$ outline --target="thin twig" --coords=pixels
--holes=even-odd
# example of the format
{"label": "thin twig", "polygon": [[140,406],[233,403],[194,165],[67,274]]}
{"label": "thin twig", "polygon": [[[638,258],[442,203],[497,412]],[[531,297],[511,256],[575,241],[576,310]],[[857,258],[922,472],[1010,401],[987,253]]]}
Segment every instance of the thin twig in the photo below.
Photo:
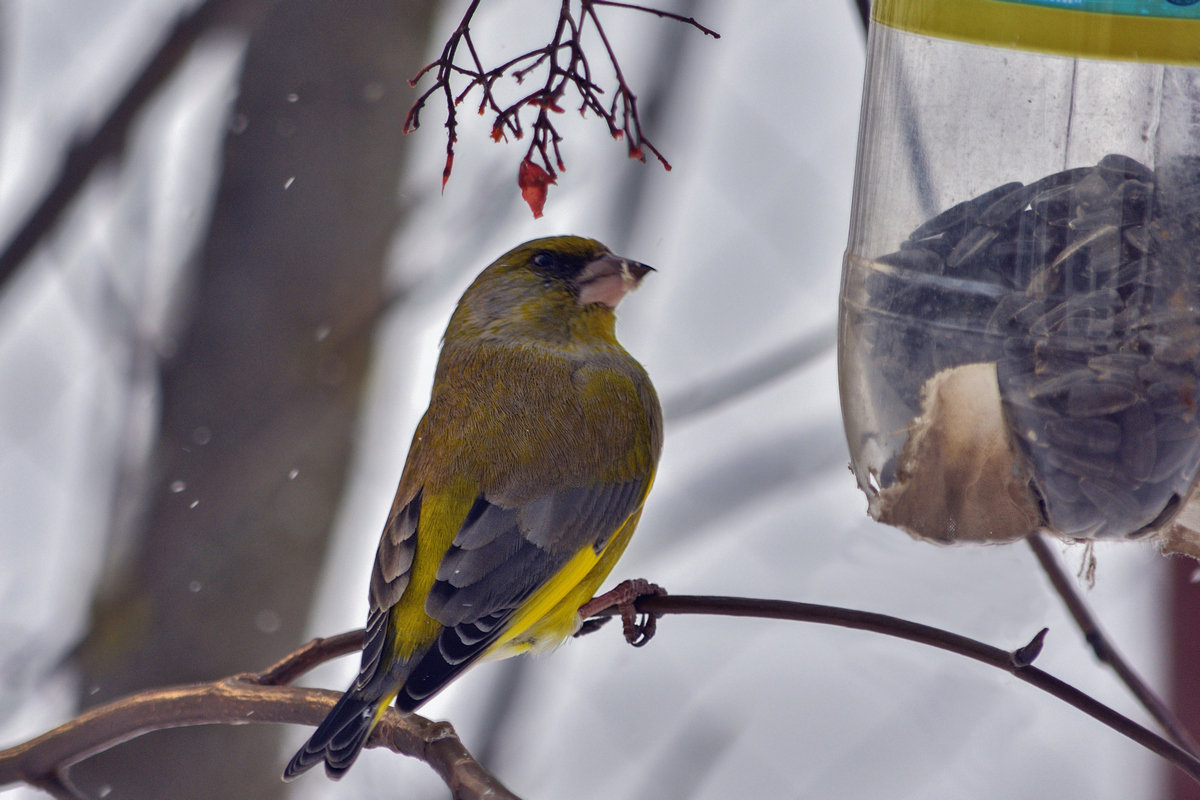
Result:
{"label": "thin twig", "polygon": [[1063,601],[1098,660],[1112,668],[1146,710],[1176,744],[1194,755],[1200,755],[1200,750],[1195,739],[1170,709],[1145,682],[1105,634],[1096,618],[1064,569],[1044,534],[1035,533],[1026,540],[1054,588]]}
{"label": "thin twig", "polygon": [[618,2],[614,0],[592,0],[593,4],[627,9],[655,15],[661,18],[670,19],[684,23],[715,39],[721,38],[719,33],[701,24],[693,17],[632,3]]}
{"label": "thin twig", "polygon": [[288,655],[261,673],[242,676],[246,679],[266,685],[289,685],[310,670],[332,659],[361,650],[363,643],[363,628],[329,637],[314,639]]}
{"label": "thin twig", "polygon": [[[1189,752],[1066,683],[1014,657],[1013,653],[943,630],[887,615],[808,603],[732,597],[667,595],[642,597],[634,604],[641,614],[699,614],[776,619],[826,624],[875,632],[931,646],[961,655],[1000,669],[1060,699],[1171,762],[1195,781],[1200,784],[1200,759]],[[618,613],[614,606],[594,616],[610,616]]]}

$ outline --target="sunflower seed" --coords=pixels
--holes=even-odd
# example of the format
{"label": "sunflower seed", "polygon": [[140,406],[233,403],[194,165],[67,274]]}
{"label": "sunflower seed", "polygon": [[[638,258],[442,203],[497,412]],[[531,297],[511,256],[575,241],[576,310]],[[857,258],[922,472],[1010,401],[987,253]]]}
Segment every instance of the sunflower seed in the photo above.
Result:
{"label": "sunflower seed", "polygon": [[1153,172],[1143,164],[1131,157],[1120,154],[1110,154],[1101,158],[1097,165],[1098,169],[1116,174],[1126,178],[1133,178],[1143,181],[1152,181],[1154,177]]}
{"label": "sunflower seed", "polygon": [[950,253],[946,260],[946,266],[951,269],[958,269],[965,263],[981,253],[999,234],[998,230],[981,226],[975,226],[968,231]]}
{"label": "sunflower seed", "polygon": [[[1122,446],[1122,426],[1108,419],[1074,419],[1059,417],[1047,420],[1045,428],[1049,444],[1088,453],[1116,453]],[[1124,461],[1124,454],[1122,449],[1122,461]]]}
{"label": "sunflower seed", "polygon": [[1050,224],[1066,224],[1066,219],[1070,216],[1074,195],[1074,185],[1067,184],[1053,187],[1043,191],[1031,198],[1029,205],[1032,211],[1039,217]]}
{"label": "sunflower seed", "polygon": [[1043,458],[1047,464],[1080,477],[1107,478],[1117,474],[1117,463],[1114,457],[1094,454],[1081,455],[1071,451],[1052,448],[1043,451]]}
{"label": "sunflower seed", "polygon": [[1157,440],[1164,442],[1175,442],[1200,436],[1200,430],[1195,421],[1188,421],[1179,416],[1169,414],[1158,416],[1154,428],[1154,435]]}
{"label": "sunflower seed", "polygon": [[1086,476],[1079,480],[1081,493],[1096,506],[1103,510],[1104,517],[1114,520],[1124,520],[1139,516],[1141,509],[1132,493],[1119,482]]}
{"label": "sunflower seed", "polygon": [[1030,200],[1039,189],[1035,184],[1026,186],[1018,186],[997,199],[981,211],[978,220],[980,224],[993,228],[1000,227],[1011,221],[1014,216],[1028,205]]}
{"label": "sunflower seed", "polygon": [[1112,191],[1108,184],[1099,172],[1094,171],[1074,184],[1074,199],[1077,204],[1087,210],[1100,206],[1107,202],[1112,197]]}
{"label": "sunflower seed", "polygon": [[1197,405],[1197,388],[1194,379],[1190,376],[1177,373],[1173,373],[1165,376],[1147,386],[1145,393],[1147,400],[1159,415],[1174,416],[1190,419],[1195,413]]}
{"label": "sunflower seed", "polygon": [[1145,180],[1140,180],[1131,178],[1118,185],[1113,194],[1113,198],[1121,209],[1128,223],[1144,219],[1150,205],[1150,201],[1153,194],[1153,184]]}
{"label": "sunflower seed", "polygon": [[1088,365],[1098,380],[1104,381],[1117,381],[1135,386],[1139,383],[1138,372],[1139,368],[1146,363],[1145,357],[1139,354],[1126,352],[1115,352],[1092,357],[1088,361]]}
{"label": "sunflower seed", "polygon": [[1102,248],[1111,248],[1119,242],[1120,232],[1118,227],[1110,224],[1087,232],[1077,237],[1061,251],[1051,264],[1051,268],[1060,265],[1078,255],[1083,254]]}
{"label": "sunflower seed", "polygon": [[1083,495],[1079,488],[1079,477],[1073,474],[1051,467],[1046,467],[1042,472],[1039,481],[1043,494],[1052,497],[1056,503],[1067,502],[1074,502],[1084,499]]}
{"label": "sunflower seed", "polygon": [[1066,224],[1069,229],[1075,231],[1091,231],[1101,227],[1122,225],[1123,215],[1119,209],[1108,207],[1102,208],[1080,214],[1070,219]]}
{"label": "sunflower seed", "polygon": [[1194,461],[1200,451],[1200,437],[1160,442],[1158,449],[1158,455],[1155,466],[1149,478],[1151,482],[1162,482],[1176,476],[1185,467]]}
{"label": "sunflower seed", "polygon": [[1074,384],[1068,392],[1066,403],[1066,412],[1068,416],[1084,418],[1112,414],[1122,411],[1137,402],[1138,394],[1128,387],[1091,381]]}
{"label": "sunflower seed", "polygon": [[943,258],[936,253],[930,250],[922,248],[912,248],[899,250],[876,259],[877,263],[935,274],[940,274],[943,270]]}
{"label": "sunflower seed", "polygon": [[1085,369],[1079,369],[1073,372],[1064,372],[1045,379],[1031,381],[1027,390],[1028,397],[1032,400],[1044,400],[1065,395],[1071,388],[1079,383],[1090,378],[1090,373]]}
{"label": "sunflower seed", "polygon": [[1125,229],[1122,234],[1124,241],[1140,253],[1150,253],[1152,246],[1152,239],[1148,230],[1145,225],[1138,224]]}
{"label": "sunflower seed", "polygon": [[1157,444],[1154,412],[1147,402],[1139,401],[1120,415],[1121,440],[1120,445],[1120,459],[1127,475],[1135,481],[1145,481],[1150,477],[1157,458]]}

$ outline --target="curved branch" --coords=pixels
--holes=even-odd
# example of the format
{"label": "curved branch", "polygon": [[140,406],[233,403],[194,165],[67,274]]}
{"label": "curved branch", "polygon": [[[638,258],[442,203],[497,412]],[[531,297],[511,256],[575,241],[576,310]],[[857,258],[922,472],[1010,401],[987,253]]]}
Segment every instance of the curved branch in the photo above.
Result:
{"label": "curved branch", "polygon": [[[0,752],[0,787],[19,782],[42,788],[56,797],[78,798],[65,774],[71,765],[150,731],[204,724],[283,723],[318,725],[340,696],[340,692],[278,685],[295,679],[320,663],[361,649],[362,629],[312,641],[261,673],[239,675],[208,683],[177,686],[143,692],[97,707],[40,736]],[[372,734],[368,747],[382,747],[426,761],[460,800],[480,798],[520,800],[471,756],[449,723],[432,721],[415,714],[402,714],[390,708]]]}
{"label": "curved branch", "polygon": [[[148,691],[89,710],[73,720],[28,742],[0,751],[0,787],[20,781],[44,789],[57,797],[76,798],[65,775],[69,767],[89,756],[153,730],[211,723],[281,722],[314,725],[321,721],[340,695],[336,692],[279,685],[332,658],[354,652],[361,644],[362,630],[310,642],[263,672],[239,675],[212,682]],[[675,595],[644,597],[636,601],[637,612],[648,614],[700,614],[778,619],[836,625],[889,635],[943,649],[994,666],[1061,699],[1176,765],[1200,784],[1200,759],[1056,678],[1032,666],[1042,633],[1029,644],[1014,651],[1002,650],[953,633],[886,615],[808,603],[729,597]],[[369,746],[381,746],[428,762],[452,790],[455,798],[493,798],[519,800],[471,756],[448,723],[434,722],[414,714],[402,714],[389,709],[370,738]],[[603,618],[618,612],[608,607],[594,616]]]}
{"label": "curved branch", "polygon": [[[997,668],[1056,697],[1129,738],[1172,763],[1200,784],[1200,759],[1190,753],[1061,680],[1030,665],[1033,659],[1027,653],[1028,645],[1013,651],[1006,651],[951,632],[887,615],[816,604],[787,601],[715,596],[664,595],[640,597],[634,605],[639,613],[658,615],[671,614],[697,614],[774,619],[819,623],[875,632],[927,645],[958,654]],[[594,615],[603,618],[618,613],[614,605]],[[1034,645],[1043,633],[1039,633],[1030,644]]]}

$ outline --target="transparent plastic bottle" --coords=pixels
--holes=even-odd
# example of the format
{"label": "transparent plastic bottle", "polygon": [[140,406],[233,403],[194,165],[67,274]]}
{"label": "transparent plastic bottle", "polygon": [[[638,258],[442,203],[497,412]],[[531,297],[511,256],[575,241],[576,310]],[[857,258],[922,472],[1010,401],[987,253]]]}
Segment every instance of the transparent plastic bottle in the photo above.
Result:
{"label": "transparent plastic bottle", "polygon": [[1200,0],[1035,2],[1028,0],[877,0],[872,11],[852,219],[840,300],[839,367],[843,412],[854,471],[875,518],[937,541],[1008,541],[1042,528],[1073,538],[1133,538],[1173,529],[1171,549],[1200,551],[1180,526],[1200,465]]}

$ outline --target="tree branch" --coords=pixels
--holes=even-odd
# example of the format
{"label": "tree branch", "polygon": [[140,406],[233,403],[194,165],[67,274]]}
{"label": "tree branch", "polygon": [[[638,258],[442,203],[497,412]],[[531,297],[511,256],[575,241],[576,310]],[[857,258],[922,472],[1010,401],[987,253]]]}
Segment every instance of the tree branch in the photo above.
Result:
{"label": "tree branch", "polygon": [[1098,660],[1111,668],[1126,685],[1130,691],[1176,744],[1194,755],[1200,755],[1200,750],[1195,739],[1169,708],[1144,681],[1102,630],[1099,623],[1052,550],[1046,535],[1036,532],[1026,539],[1054,588],[1063,601]]}
{"label": "tree branch", "polygon": [[[318,725],[342,693],[278,685],[295,679],[319,664],[362,648],[362,629],[310,642],[261,673],[237,675],[209,683],[186,685],[143,692],[97,707],[40,736],[0,752],[0,787],[21,781],[44,790],[56,797],[78,798],[66,775],[72,764],[150,731],[204,724],[283,723]],[[439,774],[458,800],[493,799],[520,800],[471,756],[448,722],[434,722],[415,714],[402,714],[390,708],[374,731],[367,746],[384,748],[425,761]]]}
{"label": "tree branch", "polygon": [[[338,692],[282,686],[320,663],[359,649],[362,630],[310,642],[262,672],[234,676],[209,683],[180,686],[140,693],[93,709],[39,737],[0,752],[0,787],[20,781],[44,789],[56,797],[76,798],[65,775],[72,764],[151,730],[211,723],[281,722],[317,725],[340,696]],[[808,603],[744,598],[676,595],[644,597],[635,602],[639,614],[699,614],[777,619],[835,625],[889,635],[953,652],[1002,670],[1062,700],[1173,763],[1200,784],[1200,759],[1060,680],[1030,665],[1040,645],[1041,631],[1029,644],[1009,652],[933,627],[886,615]],[[452,790],[454,798],[494,798],[519,800],[471,756],[447,722],[434,722],[414,714],[404,714],[389,709],[370,739],[369,746],[382,746],[429,763]],[[598,612],[594,618],[618,613],[613,607]]]}
{"label": "tree branch", "polygon": [[[1113,729],[1174,764],[1196,782],[1200,784],[1200,759],[1183,749],[1057,678],[1030,665],[1033,659],[1025,647],[1007,651],[937,628],[882,614],[808,603],[731,597],[667,595],[641,597],[635,604],[638,613],[659,615],[670,614],[700,614],[785,620],[833,625],[884,634],[949,651],[1000,669],[1056,697]],[[597,617],[617,614],[616,607],[596,613]],[[1031,645],[1043,634],[1038,632]]]}

